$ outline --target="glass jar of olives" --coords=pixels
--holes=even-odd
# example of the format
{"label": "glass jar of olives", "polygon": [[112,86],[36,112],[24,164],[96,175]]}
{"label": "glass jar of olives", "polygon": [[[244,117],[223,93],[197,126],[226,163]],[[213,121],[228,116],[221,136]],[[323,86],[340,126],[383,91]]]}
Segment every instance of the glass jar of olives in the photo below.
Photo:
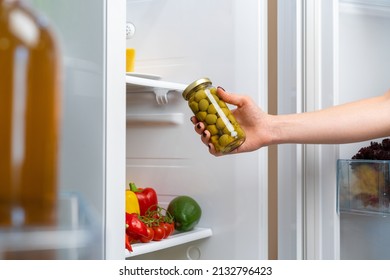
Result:
{"label": "glass jar of olives", "polygon": [[212,82],[207,78],[202,78],[190,84],[183,92],[184,99],[188,101],[188,105],[199,121],[203,122],[207,130],[210,132],[211,136],[210,140],[217,151],[225,154],[229,153],[241,145],[245,140],[245,134],[225,102],[218,97],[216,88],[212,86]]}

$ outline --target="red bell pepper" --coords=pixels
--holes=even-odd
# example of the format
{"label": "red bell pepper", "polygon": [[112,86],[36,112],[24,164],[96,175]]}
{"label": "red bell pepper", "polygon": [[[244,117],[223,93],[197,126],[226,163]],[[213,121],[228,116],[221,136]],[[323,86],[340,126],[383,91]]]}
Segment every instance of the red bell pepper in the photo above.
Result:
{"label": "red bell pepper", "polygon": [[130,190],[134,192],[137,196],[140,209],[140,214],[141,216],[145,216],[145,215],[148,210],[151,211],[156,211],[157,209],[158,202],[157,195],[156,191],[152,188],[137,188],[137,187],[134,183],[130,183],[129,186],[130,186]]}
{"label": "red bell pepper", "polygon": [[132,239],[126,234],[125,235],[125,248],[131,252],[133,252],[133,250],[131,244]]}
{"label": "red bell pepper", "polygon": [[142,238],[140,237],[146,237],[148,234],[147,230],[147,226],[138,218],[138,214],[134,213],[126,213],[126,233],[130,238],[130,240]]}

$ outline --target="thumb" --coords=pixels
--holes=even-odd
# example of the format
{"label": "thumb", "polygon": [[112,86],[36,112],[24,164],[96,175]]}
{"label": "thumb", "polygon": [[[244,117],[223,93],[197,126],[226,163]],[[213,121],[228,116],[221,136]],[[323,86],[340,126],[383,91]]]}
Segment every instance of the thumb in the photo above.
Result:
{"label": "thumb", "polygon": [[219,87],[217,89],[217,93],[220,98],[227,103],[234,105],[238,107],[243,104],[244,99],[243,96],[231,93],[227,93],[223,88]]}

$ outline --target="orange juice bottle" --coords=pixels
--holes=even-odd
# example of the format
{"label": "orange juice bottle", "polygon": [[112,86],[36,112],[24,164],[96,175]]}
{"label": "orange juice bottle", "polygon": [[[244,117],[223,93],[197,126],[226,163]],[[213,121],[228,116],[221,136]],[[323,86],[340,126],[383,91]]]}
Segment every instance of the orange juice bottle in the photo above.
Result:
{"label": "orange juice bottle", "polygon": [[60,101],[59,64],[59,53],[55,38],[47,25],[19,0],[0,0],[0,226],[47,225],[54,224],[56,217],[57,181]]}

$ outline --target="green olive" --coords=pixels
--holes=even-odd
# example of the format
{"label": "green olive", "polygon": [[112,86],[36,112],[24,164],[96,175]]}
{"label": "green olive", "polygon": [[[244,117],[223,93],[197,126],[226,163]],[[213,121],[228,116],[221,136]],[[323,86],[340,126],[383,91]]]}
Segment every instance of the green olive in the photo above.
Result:
{"label": "green olive", "polygon": [[199,110],[202,111],[207,111],[208,107],[209,107],[209,103],[207,99],[203,99],[201,100],[200,100],[198,104],[199,104]]}
{"label": "green olive", "polygon": [[196,114],[199,110],[199,106],[197,102],[193,101],[189,103],[189,106],[190,108],[193,112],[194,113]]}
{"label": "green olive", "polygon": [[230,114],[228,117],[229,121],[233,124],[236,124],[237,122],[234,116],[232,115],[234,114]]}
{"label": "green olive", "polygon": [[212,97],[216,100],[214,101],[219,102],[220,101],[219,97],[215,94],[212,94]]}
{"label": "green olive", "polygon": [[204,90],[200,90],[196,92],[194,96],[194,98],[196,102],[200,102],[202,99],[206,99],[207,97],[207,96]]}
{"label": "green olive", "polygon": [[229,116],[231,113],[229,109],[227,108],[221,108],[222,112],[227,116]]}
{"label": "green olive", "polygon": [[199,122],[200,121],[204,121],[207,115],[207,112],[203,111],[199,111],[199,112],[195,114],[195,115]]}
{"label": "green olive", "polygon": [[211,88],[210,89],[210,93],[214,95],[218,94],[217,93],[217,88],[213,87]]}
{"label": "green olive", "polygon": [[231,137],[231,136],[227,134],[223,134],[223,135],[219,137],[219,144],[220,146],[225,147],[230,144],[230,143],[234,141],[233,137]]}
{"label": "green olive", "polygon": [[214,135],[210,137],[210,141],[215,145],[218,144],[219,146],[219,140],[218,142],[219,138],[219,135]]}
{"label": "green olive", "polygon": [[211,125],[215,124],[217,120],[217,116],[214,114],[207,114],[206,119],[205,117],[205,122],[209,125]]}
{"label": "green olive", "polygon": [[207,125],[206,129],[209,131],[212,136],[215,135],[219,134],[218,133],[218,130],[215,125]]}
{"label": "green olive", "polygon": [[230,135],[231,133],[231,131],[226,127],[222,129],[222,131],[225,135],[226,134]]}
{"label": "green olive", "polygon": [[218,104],[221,108],[227,108],[227,106],[225,102],[221,100],[220,101],[219,99]]}
{"label": "green olive", "polygon": [[225,123],[222,118],[218,118],[216,122],[216,126],[219,130],[223,130],[226,126]]}
{"label": "green olive", "polygon": [[216,114],[217,112],[217,111],[214,105],[212,104],[210,104],[207,111],[209,114]]}
{"label": "green olive", "polygon": [[215,135],[211,137],[210,140],[210,141],[214,146],[217,151],[222,151],[223,149],[223,147],[221,147],[218,140],[219,140],[219,136],[217,135]]}
{"label": "green olive", "polygon": [[240,138],[245,138],[245,134],[243,130],[241,129],[242,128],[237,126],[236,129],[237,133],[237,137]]}

